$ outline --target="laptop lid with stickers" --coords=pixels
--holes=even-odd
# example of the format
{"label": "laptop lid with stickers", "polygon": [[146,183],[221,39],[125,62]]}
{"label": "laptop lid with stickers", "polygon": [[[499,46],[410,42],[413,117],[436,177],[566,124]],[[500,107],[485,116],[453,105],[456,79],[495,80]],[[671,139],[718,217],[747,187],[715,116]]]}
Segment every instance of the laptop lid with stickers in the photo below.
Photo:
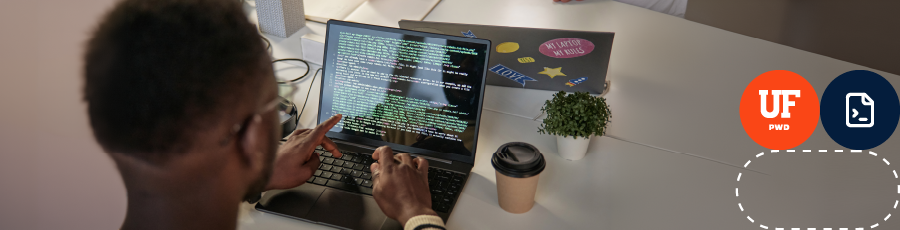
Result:
{"label": "laptop lid with stickers", "polygon": [[612,43],[615,34],[611,32],[594,32],[496,26],[403,20],[399,22],[399,28],[464,37],[488,39],[492,41],[487,78],[488,85],[557,91],[575,92],[579,91],[600,94],[604,91]]}

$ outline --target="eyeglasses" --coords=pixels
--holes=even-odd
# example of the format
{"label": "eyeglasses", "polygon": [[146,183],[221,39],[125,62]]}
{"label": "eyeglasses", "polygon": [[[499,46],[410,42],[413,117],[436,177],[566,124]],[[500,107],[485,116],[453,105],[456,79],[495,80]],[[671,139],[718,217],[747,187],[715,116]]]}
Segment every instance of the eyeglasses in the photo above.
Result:
{"label": "eyeglasses", "polygon": [[[299,77],[286,81],[278,81],[279,95],[274,100],[264,104],[258,111],[240,123],[234,124],[229,132],[228,136],[220,142],[221,145],[225,145],[244,128],[244,125],[253,117],[257,115],[264,114],[274,109],[278,109],[279,120],[283,122],[291,117],[291,110],[293,109],[290,102],[294,100],[294,96],[297,91],[297,87],[294,83],[308,76],[310,66],[309,63],[301,59],[291,58],[273,60],[273,63],[292,61],[298,61],[304,64],[306,69],[305,73]],[[312,81],[315,82],[315,77],[321,69],[320,67],[313,75]],[[306,106],[305,99],[304,100],[304,104],[299,113],[302,113]],[[270,48],[271,45],[268,40],[264,38]],[[310,92],[314,84],[310,83]]]}
{"label": "eyeglasses", "polygon": [[243,129],[244,125],[248,122],[255,116],[267,113],[272,110],[277,109],[279,118],[282,122],[284,117],[291,117],[290,113],[293,108],[288,100],[292,100],[298,88],[293,84],[278,84],[278,96],[273,100],[264,104],[260,109],[242,122],[234,124],[228,134],[227,137],[220,142],[221,145],[225,145]]}

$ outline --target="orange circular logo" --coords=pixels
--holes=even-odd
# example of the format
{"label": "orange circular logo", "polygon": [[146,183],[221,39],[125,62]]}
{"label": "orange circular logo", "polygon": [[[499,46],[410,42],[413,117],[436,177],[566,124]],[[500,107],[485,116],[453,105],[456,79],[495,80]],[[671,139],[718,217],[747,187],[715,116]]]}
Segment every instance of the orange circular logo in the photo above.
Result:
{"label": "orange circular logo", "polygon": [[801,144],[810,137],[818,124],[819,116],[819,101],[815,90],[801,75],[785,70],[775,70],[764,73],[753,80],[746,88],[741,98],[740,107],[740,116],[743,127],[749,136],[758,144],[768,149],[781,150],[793,148]]}

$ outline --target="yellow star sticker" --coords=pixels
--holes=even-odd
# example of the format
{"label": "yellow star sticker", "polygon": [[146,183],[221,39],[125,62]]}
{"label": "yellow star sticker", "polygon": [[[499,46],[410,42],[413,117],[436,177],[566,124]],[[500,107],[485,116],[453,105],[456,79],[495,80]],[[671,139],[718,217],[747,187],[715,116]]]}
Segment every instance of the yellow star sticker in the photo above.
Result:
{"label": "yellow star sticker", "polygon": [[544,67],[544,71],[538,73],[547,75],[551,77],[551,79],[557,76],[567,76],[561,72],[561,67],[556,68],[552,68]]}

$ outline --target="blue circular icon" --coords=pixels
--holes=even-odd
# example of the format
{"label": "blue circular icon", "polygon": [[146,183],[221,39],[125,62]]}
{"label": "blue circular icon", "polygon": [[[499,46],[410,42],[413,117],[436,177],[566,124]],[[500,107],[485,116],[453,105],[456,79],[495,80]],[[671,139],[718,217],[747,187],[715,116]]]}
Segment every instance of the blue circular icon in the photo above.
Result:
{"label": "blue circular icon", "polygon": [[873,72],[864,70],[853,70],[839,76],[830,83],[822,95],[820,106],[820,117],[825,130],[834,141],[844,147],[857,150],[864,150],[876,147],[888,140],[894,131],[900,119],[900,101],[894,88],[885,78]]}

